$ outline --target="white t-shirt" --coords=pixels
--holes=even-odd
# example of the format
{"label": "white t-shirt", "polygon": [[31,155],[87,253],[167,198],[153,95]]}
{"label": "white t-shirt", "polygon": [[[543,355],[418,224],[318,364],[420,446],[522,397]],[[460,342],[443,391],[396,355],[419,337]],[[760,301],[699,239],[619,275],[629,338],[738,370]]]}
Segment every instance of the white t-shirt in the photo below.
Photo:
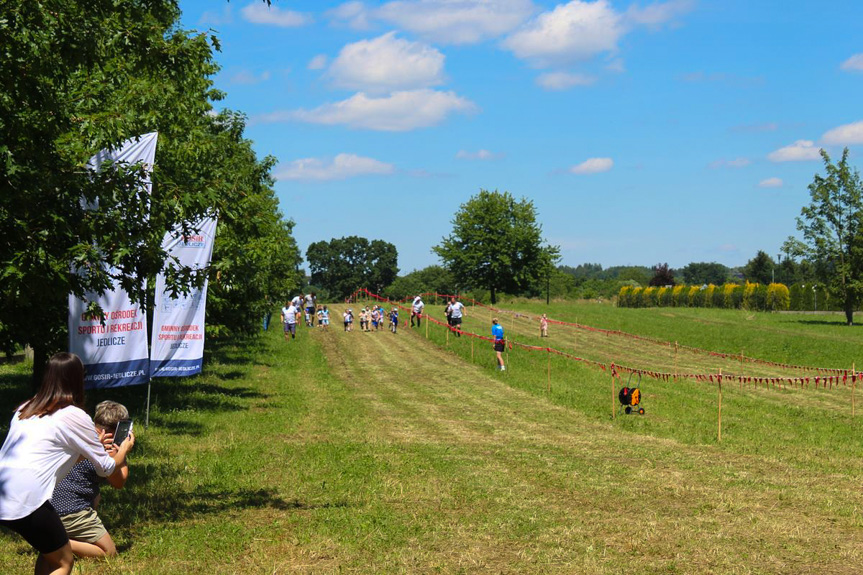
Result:
{"label": "white t-shirt", "polygon": [[456,302],[451,305],[451,318],[461,318],[463,314],[463,310],[465,306],[460,302]]}
{"label": "white t-shirt", "polygon": [[283,310],[283,315],[285,319],[285,323],[290,324],[297,323],[297,317],[298,309],[292,304]]}
{"label": "white t-shirt", "polygon": [[12,419],[8,434],[0,452],[0,519],[7,520],[20,519],[32,513],[52,496],[56,483],[66,475],[76,463],[79,455],[91,461],[98,475],[107,477],[115,471],[115,462],[106,452],[99,440],[93,421],[83,410],[74,406],[68,406],[49,415],[19,420],[17,410]]}
{"label": "white t-shirt", "polygon": [[298,308],[301,306],[302,300],[300,296],[296,296],[291,300],[291,304]]}
{"label": "white t-shirt", "polygon": [[421,299],[417,298],[416,298],[413,303],[413,309],[414,313],[419,314],[421,314],[423,310],[424,306],[424,304]]}

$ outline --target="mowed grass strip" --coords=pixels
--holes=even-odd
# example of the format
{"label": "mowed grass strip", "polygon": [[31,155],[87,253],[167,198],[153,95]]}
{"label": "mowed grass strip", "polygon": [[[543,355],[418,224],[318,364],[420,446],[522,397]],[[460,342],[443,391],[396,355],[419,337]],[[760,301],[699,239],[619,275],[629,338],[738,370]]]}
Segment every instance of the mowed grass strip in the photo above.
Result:
{"label": "mowed grass strip", "polygon": [[[600,420],[540,392],[527,363],[501,375],[489,369],[491,350],[477,348],[477,365],[452,353],[466,342],[451,343],[450,351],[425,340],[420,331],[364,333],[302,329],[297,340],[287,343],[272,331],[259,343],[222,345],[211,354],[204,377],[163,381],[156,384],[150,430],[140,432],[129,489],[119,492],[105,490],[104,517],[123,553],[113,562],[79,562],[79,573],[283,573],[376,572],[627,573],[854,573],[862,557],[859,483],[843,472],[833,475],[723,446],[686,443],[670,437],[652,437],[635,424],[652,421],[629,419],[631,427]],[[5,572],[29,572],[34,557],[16,537],[0,535],[0,564]],[[91,393],[90,402],[113,396],[128,404],[140,421],[142,390]],[[0,384],[15,388],[13,380],[0,375]]]}
{"label": "mowed grass strip", "polygon": [[[454,556],[431,555],[445,571],[478,568],[495,571],[618,572],[854,572],[846,560],[860,557],[860,521],[853,511],[861,502],[854,480],[832,477],[833,486],[818,488],[825,476],[713,446],[692,446],[620,431],[512,387],[507,374],[494,375],[443,350],[428,352],[423,328],[408,334],[370,333],[334,334],[329,345],[344,370],[337,374],[351,382],[375,413],[375,442],[396,447],[403,456],[390,462],[390,474],[400,489],[392,504],[409,505],[416,517],[427,515],[431,525],[457,525],[416,539],[404,554],[449,545]],[[394,570],[417,568],[394,550],[386,563]],[[820,546],[829,545],[844,558],[837,561]],[[474,562],[465,565],[465,553]],[[837,499],[852,497],[837,506]]]}

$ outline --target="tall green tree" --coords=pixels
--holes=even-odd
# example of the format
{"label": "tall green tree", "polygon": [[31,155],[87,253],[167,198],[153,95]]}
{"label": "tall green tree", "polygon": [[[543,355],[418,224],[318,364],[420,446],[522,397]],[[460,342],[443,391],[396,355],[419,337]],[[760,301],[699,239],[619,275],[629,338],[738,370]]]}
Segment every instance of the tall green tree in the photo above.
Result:
{"label": "tall green tree", "polygon": [[766,285],[771,283],[775,277],[776,265],[774,261],[766,252],[759,250],[755,256],[747,262],[742,271],[745,279],[751,282]]}
{"label": "tall green tree", "polygon": [[729,268],[717,262],[693,262],[685,266],[680,270],[686,284],[690,285],[707,284],[719,285],[725,283],[729,275]]}
{"label": "tall green tree", "polygon": [[462,288],[477,288],[489,290],[492,303],[496,303],[497,293],[518,293],[541,288],[560,256],[558,246],[544,245],[541,226],[537,221],[534,203],[525,199],[516,201],[510,193],[482,190],[461,206],[453,221],[453,232],[432,249],[452,273]]}
{"label": "tall green tree", "polygon": [[[218,70],[212,56],[217,41],[207,35],[179,30],[179,8],[174,0],[46,0],[42,2],[6,2],[0,18],[0,284],[0,341],[6,346],[30,344],[35,350],[34,375],[36,379],[49,353],[66,345],[66,295],[104,290],[115,280],[138,302],[148,303],[141,278],[153,278],[165,265],[166,255],[161,246],[163,233],[179,223],[194,221],[212,209],[225,215],[245,192],[225,168],[225,133],[236,129],[212,117],[212,103],[222,98],[209,79]],[[154,130],[159,132],[152,196],[142,191],[143,166],[109,166],[99,174],[88,173],[85,162],[99,150],[115,147],[122,141]],[[187,269],[174,269],[168,279],[177,287],[203,281],[204,273],[193,274]],[[82,274],[70,273],[73,267],[89,272]]]}
{"label": "tall green tree", "polygon": [[335,297],[346,297],[356,289],[365,287],[379,293],[396,280],[398,272],[397,262],[398,258],[397,249],[393,244],[380,240],[371,240],[356,236],[350,236],[337,239],[316,242],[309,245],[306,255],[311,275],[310,280],[312,284],[324,287]]}
{"label": "tall green tree", "polygon": [[863,189],[858,171],[848,164],[849,151],[846,147],[839,162],[835,164],[825,150],[821,150],[825,174],[816,174],[809,188],[811,203],[801,209],[801,216],[797,218],[797,228],[803,235],[802,241],[792,237],[786,243],[783,249],[795,256],[804,256],[815,264],[817,276],[828,286],[830,293],[841,301],[848,325],[853,325],[853,313],[863,297]]}

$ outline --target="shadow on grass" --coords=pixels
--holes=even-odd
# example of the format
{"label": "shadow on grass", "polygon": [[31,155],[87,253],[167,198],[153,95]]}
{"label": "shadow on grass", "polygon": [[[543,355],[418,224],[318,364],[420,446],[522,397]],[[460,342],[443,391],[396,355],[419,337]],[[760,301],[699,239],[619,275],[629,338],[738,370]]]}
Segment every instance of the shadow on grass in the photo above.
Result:
{"label": "shadow on grass", "polygon": [[[187,410],[208,413],[248,410],[247,399],[264,399],[268,396],[246,386],[237,387],[236,383],[248,376],[248,368],[257,365],[256,356],[265,355],[266,343],[262,338],[249,337],[226,341],[216,341],[209,345],[205,354],[203,375],[184,378],[156,378],[151,384],[151,423],[164,427],[177,434],[196,435],[202,433],[202,426],[191,422],[178,422],[167,416],[167,412],[174,410]],[[5,437],[11,417],[16,407],[31,397],[33,393],[29,373],[21,369],[0,373],[0,437]],[[147,385],[86,390],[86,410],[92,414],[96,404],[108,398],[126,405],[136,423],[143,423],[147,405]]]}
{"label": "shadow on grass", "polygon": [[793,323],[796,323],[805,325],[822,326],[826,326],[843,327],[854,328],[861,327],[862,324],[858,323],[848,326],[843,318],[842,320],[832,321],[820,319],[800,319]]}
{"label": "shadow on grass", "polygon": [[232,514],[246,510],[271,510],[275,512],[285,512],[350,507],[347,501],[319,502],[306,502],[295,499],[286,499],[269,489],[253,489],[220,485],[189,487],[177,478],[189,472],[170,464],[148,464],[134,467],[133,478],[124,490],[113,493],[100,511],[110,531],[118,531],[132,540],[143,525],[161,526],[224,513]]}

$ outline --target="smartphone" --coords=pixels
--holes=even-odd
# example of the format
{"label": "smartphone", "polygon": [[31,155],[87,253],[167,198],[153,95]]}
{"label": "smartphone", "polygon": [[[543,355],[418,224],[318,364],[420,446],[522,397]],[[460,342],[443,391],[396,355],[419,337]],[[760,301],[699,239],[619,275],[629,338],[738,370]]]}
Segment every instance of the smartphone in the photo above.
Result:
{"label": "smartphone", "polygon": [[113,443],[119,446],[128,436],[131,431],[132,433],[133,424],[133,420],[120,420],[117,425],[113,435]]}

